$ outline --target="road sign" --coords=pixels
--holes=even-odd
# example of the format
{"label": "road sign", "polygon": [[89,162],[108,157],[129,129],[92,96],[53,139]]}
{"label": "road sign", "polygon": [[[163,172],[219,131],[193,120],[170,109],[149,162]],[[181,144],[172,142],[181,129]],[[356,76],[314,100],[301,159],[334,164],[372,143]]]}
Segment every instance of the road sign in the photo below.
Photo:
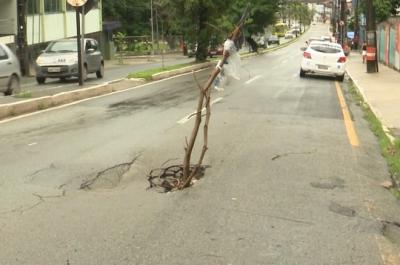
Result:
{"label": "road sign", "polygon": [[345,22],[344,24],[344,21],[340,21],[339,25],[342,26],[344,26]]}
{"label": "road sign", "polygon": [[76,7],[80,7],[86,4],[87,0],[67,0],[67,1],[71,6]]}

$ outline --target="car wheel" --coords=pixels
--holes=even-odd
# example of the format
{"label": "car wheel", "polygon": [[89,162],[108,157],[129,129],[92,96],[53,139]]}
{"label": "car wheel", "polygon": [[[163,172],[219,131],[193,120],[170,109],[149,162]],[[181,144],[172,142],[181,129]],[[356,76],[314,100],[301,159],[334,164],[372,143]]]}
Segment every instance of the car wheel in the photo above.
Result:
{"label": "car wheel", "polygon": [[305,71],[302,69],[300,69],[300,77],[303,77],[301,78],[305,77]]}
{"label": "car wheel", "polygon": [[104,65],[102,62],[100,68],[96,73],[97,78],[99,78],[99,79],[104,77]]}
{"label": "car wheel", "polygon": [[13,93],[15,94],[20,92],[20,83],[18,77],[16,75],[12,75],[8,84],[7,91],[6,89],[5,95],[12,95]]}
{"label": "car wheel", "polygon": [[46,80],[46,78],[44,77],[36,77],[36,80],[38,84],[44,84]]}
{"label": "car wheel", "polygon": [[340,76],[337,76],[337,80],[341,82],[345,81],[344,80],[345,75],[344,74]]}

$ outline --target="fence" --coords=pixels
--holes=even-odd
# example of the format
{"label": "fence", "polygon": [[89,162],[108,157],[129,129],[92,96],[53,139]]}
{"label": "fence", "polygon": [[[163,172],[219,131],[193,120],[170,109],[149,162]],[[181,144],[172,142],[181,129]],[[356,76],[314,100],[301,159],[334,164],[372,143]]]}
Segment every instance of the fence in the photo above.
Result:
{"label": "fence", "polygon": [[152,40],[151,36],[145,36],[127,36],[122,39],[124,40],[118,40],[114,36],[114,43],[121,43],[118,45],[116,45],[116,53],[125,56],[152,55],[154,48],[154,54],[158,54],[165,53],[163,54],[183,52],[183,41],[182,36],[167,36],[163,39],[154,39],[154,47],[152,44]]}
{"label": "fence", "polygon": [[378,49],[379,53],[378,55],[379,61],[395,69],[400,71],[400,17],[394,17],[385,22],[378,25],[377,33],[378,45]]}

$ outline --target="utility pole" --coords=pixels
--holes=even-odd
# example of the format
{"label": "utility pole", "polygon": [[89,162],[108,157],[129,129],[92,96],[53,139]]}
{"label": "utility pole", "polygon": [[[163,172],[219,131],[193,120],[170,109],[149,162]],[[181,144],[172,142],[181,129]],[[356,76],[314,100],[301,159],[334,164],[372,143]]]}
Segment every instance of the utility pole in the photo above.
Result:
{"label": "utility pole", "polygon": [[366,18],[367,26],[366,24],[367,32],[367,73],[374,73],[378,72],[377,51],[376,31],[375,10],[373,4],[373,0],[367,0],[366,11]]}
{"label": "utility pole", "polygon": [[335,35],[336,35],[336,10],[337,0],[333,0],[331,12],[331,20],[332,34]]}
{"label": "utility pole", "polygon": [[346,36],[346,28],[347,24],[346,20],[347,20],[346,16],[347,2],[346,0],[341,0],[340,13],[340,23],[339,21],[340,29],[340,43],[342,47],[344,47]]}
{"label": "utility pole", "polygon": [[354,38],[357,40],[353,43],[355,43],[355,49],[357,50],[359,49],[360,37],[359,20],[359,0],[354,0],[356,1],[355,8],[355,14],[354,12],[355,21]]}
{"label": "utility pole", "polygon": [[27,38],[26,19],[27,1],[25,0],[18,0],[17,3],[17,23],[18,27],[17,34],[17,53],[19,58],[21,71],[22,75],[28,75],[30,74],[29,59],[29,51],[27,43]]}
{"label": "utility pole", "polygon": [[154,57],[154,32],[153,17],[153,0],[151,0],[150,5],[151,3],[151,16],[150,20],[151,24],[151,32],[152,48],[152,54]]}

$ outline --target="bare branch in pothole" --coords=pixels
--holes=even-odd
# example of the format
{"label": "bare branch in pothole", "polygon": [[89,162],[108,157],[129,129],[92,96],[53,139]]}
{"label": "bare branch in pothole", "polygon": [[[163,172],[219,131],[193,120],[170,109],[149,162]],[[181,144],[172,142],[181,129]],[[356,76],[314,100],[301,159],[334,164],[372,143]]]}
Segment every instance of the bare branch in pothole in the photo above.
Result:
{"label": "bare branch in pothole", "polygon": [[[155,188],[160,190],[160,192],[168,192],[177,190],[181,187],[184,182],[183,167],[182,165],[172,165],[164,168],[152,169],[148,176],[149,185],[150,183],[149,189]],[[196,177],[192,179],[192,183],[203,177],[208,166],[203,166],[199,169],[193,165],[189,168],[191,172],[196,170]]]}

